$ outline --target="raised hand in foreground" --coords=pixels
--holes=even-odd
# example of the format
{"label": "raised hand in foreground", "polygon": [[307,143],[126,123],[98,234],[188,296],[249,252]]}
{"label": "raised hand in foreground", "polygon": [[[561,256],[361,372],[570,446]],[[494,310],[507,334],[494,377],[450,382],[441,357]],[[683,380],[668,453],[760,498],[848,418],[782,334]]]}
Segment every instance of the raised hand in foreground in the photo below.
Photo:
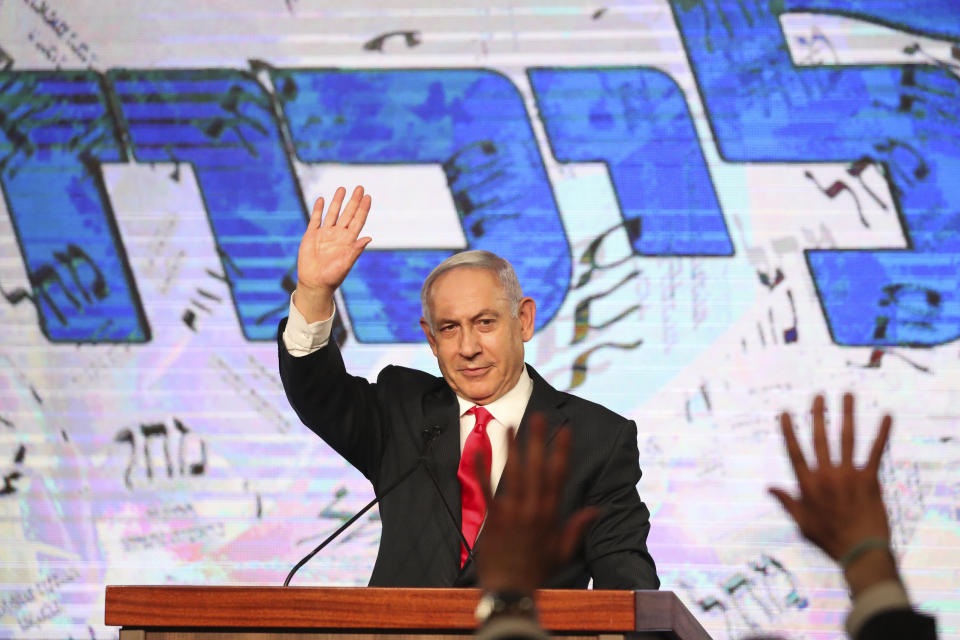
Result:
{"label": "raised hand in foreground", "polygon": [[813,428],[813,444],[816,466],[810,468],[798,443],[790,416],[786,413],[781,414],[780,421],[789,457],[798,482],[800,493],[796,499],[782,489],[773,488],[769,490],[797,523],[802,534],[841,566],[854,596],[864,589],[882,580],[898,579],[895,563],[889,549],[890,529],[878,477],[880,461],[889,438],[892,420],[889,415],[884,416],[865,466],[859,468],[854,465],[854,396],[846,393],[843,398],[840,457],[838,464],[832,462],[825,426],[825,403],[822,395],[816,397],[812,405]]}
{"label": "raised hand in foreground", "polygon": [[552,570],[570,559],[586,529],[600,513],[596,507],[589,506],[577,511],[566,523],[558,522],[558,507],[566,476],[571,434],[568,429],[560,429],[548,451],[545,443],[546,423],[542,415],[534,415],[528,425],[529,431],[526,446],[521,448],[515,438],[511,438],[506,464],[501,479],[502,488],[496,498],[492,497],[489,478],[481,477],[481,482],[487,501],[487,515],[476,549],[477,570],[480,586],[487,592],[506,592],[530,594],[544,583]]}
{"label": "raised hand in foreground", "polygon": [[853,607],[846,619],[847,633],[856,640],[879,640],[909,638],[913,640],[934,640],[937,636],[935,618],[912,610],[890,547],[890,528],[878,476],[880,462],[889,437],[892,421],[889,415],[884,415],[865,466],[859,468],[854,465],[854,397],[845,393],[843,400],[840,461],[837,465],[832,461],[826,433],[824,397],[817,395],[812,406],[813,428],[813,444],[816,467],[810,469],[798,444],[790,416],[784,413],[779,417],[789,457],[798,481],[800,496],[795,498],[778,488],[770,488],[770,493],[776,497],[798,525],[802,534],[840,565],[853,599]]}
{"label": "raised hand in foreground", "polygon": [[337,189],[324,216],[323,211],[324,201],[323,196],[317,199],[299,248],[297,264],[298,283],[294,296],[294,303],[308,323],[329,318],[333,312],[333,294],[346,277],[360,255],[372,238],[368,237],[357,238],[364,225],[371,206],[371,197],[365,194],[362,186],[358,185],[341,213],[341,208],[346,192],[342,186]]}

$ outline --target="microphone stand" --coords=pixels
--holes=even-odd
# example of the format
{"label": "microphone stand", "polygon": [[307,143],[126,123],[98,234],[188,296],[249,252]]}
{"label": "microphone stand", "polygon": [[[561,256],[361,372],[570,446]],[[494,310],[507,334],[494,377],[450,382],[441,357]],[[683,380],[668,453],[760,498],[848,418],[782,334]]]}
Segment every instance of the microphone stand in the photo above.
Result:
{"label": "microphone stand", "polygon": [[467,551],[469,560],[475,560],[472,549],[464,535],[461,527],[458,527],[456,517],[451,508],[445,499],[442,492],[429,461],[424,460],[426,469],[431,480],[453,524],[459,535],[461,542]]}
{"label": "microphone stand", "polygon": [[[364,507],[324,540],[312,551],[295,565],[291,570],[284,581],[283,586],[287,587],[295,573],[305,564],[374,506],[381,498],[385,497],[410,476],[423,464],[427,464],[426,457],[433,443],[442,430],[440,427],[428,427],[423,430],[423,436],[426,441],[426,445],[423,452],[418,458],[415,464],[385,489],[381,494],[376,496]],[[430,474],[432,480],[434,475]]]}

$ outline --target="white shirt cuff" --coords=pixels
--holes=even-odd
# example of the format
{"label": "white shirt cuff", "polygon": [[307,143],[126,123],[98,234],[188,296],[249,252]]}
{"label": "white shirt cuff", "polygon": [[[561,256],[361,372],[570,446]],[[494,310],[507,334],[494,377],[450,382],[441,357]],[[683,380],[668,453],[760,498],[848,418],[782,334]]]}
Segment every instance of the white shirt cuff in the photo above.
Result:
{"label": "white shirt cuff", "polygon": [[290,355],[296,357],[302,357],[314,352],[326,346],[329,340],[336,311],[334,304],[334,310],[329,319],[308,323],[302,314],[293,303],[295,292],[291,295],[288,320],[282,336],[285,347]]}
{"label": "white shirt cuff", "polygon": [[852,608],[846,619],[845,625],[850,638],[854,638],[869,618],[884,611],[895,609],[907,609],[911,606],[903,584],[896,580],[887,580],[870,587],[863,591],[855,600]]}

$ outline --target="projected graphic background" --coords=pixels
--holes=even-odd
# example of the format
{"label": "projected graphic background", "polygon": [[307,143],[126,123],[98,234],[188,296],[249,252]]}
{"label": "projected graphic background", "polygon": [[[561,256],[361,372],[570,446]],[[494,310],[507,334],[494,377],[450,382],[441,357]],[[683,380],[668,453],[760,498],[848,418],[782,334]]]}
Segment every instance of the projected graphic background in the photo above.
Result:
{"label": "projected graphic background", "polygon": [[[253,1],[100,3],[51,0],[2,0],[0,9],[0,415],[0,638],[110,638],[117,632],[101,625],[105,584],[280,584],[290,566],[372,496],[370,486],[295,419],[279,386],[274,337],[294,289],[297,245],[314,198],[362,182],[375,200],[367,230],[374,240],[339,293],[336,337],[352,372],[373,378],[386,363],[438,370],[418,328],[420,283],[436,262],[462,248],[488,248],[510,259],[538,308],[538,326],[526,358],[550,382],[637,419],[643,477],[638,490],[653,512],[650,545],[662,579],[718,639],[767,630],[798,638],[838,638],[848,599],[838,571],[803,540],[764,488],[792,484],[775,421],[779,409],[805,413],[814,392],[857,390],[862,455],[883,411],[895,413],[895,429],[883,471],[898,558],[915,601],[938,616],[942,637],[960,637],[960,346],[960,8],[950,0],[916,2],[823,0],[773,2],[487,3]],[[375,556],[380,526],[373,514],[299,572],[296,584],[365,585]]]}

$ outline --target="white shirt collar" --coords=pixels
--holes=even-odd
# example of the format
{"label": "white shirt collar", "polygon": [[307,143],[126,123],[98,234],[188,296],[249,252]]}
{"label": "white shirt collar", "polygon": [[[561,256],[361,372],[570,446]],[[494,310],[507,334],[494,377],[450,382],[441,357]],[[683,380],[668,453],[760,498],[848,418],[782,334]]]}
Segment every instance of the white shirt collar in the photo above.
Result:
{"label": "white shirt collar", "polygon": [[[527,371],[526,365],[524,364],[519,380],[513,388],[497,400],[484,406],[491,414],[495,420],[506,427],[518,427],[522,419],[533,390],[533,382]],[[459,407],[459,413],[461,417],[476,404],[457,395]]]}

